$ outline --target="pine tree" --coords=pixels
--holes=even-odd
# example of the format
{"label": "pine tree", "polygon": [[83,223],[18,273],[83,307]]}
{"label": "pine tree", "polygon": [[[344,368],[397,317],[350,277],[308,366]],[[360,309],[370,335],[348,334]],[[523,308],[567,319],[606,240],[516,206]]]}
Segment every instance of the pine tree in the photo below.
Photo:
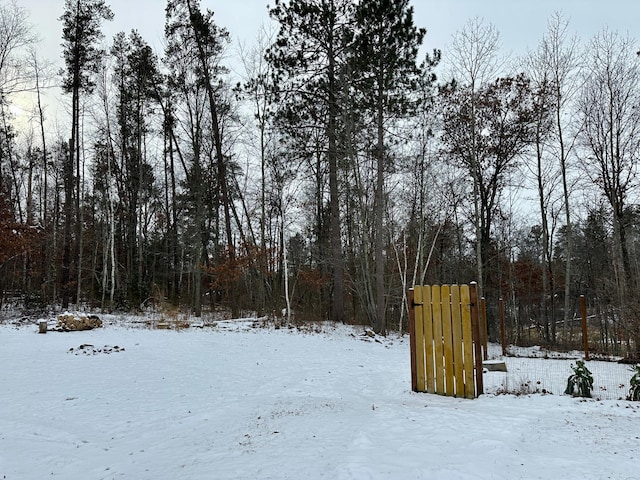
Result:
{"label": "pine tree", "polygon": [[[178,90],[190,109],[189,127],[193,161],[186,173],[192,202],[193,221],[195,233],[193,310],[198,317],[201,312],[201,300],[202,268],[208,259],[206,248],[209,243],[209,230],[206,226],[205,206],[208,195],[221,205],[224,217],[225,247],[214,256],[222,258],[226,256],[231,264],[236,256],[232,226],[233,206],[229,184],[229,165],[223,133],[223,118],[230,108],[224,97],[226,85],[222,77],[226,70],[221,63],[222,55],[229,41],[229,32],[215,24],[212,11],[201,12],[199,0],[168,0],[166,12],[165,36],[167,40],[166,56],[170,69],[170,86]],[[205,191],[207,186],[206,177],[207,170],[203,168],[202,160],[207,156],[208,145],[204,142],[213,139],[210,155],[215,162],[215,178],[210,179],[218,191],[210,195]],[[231,298],[232,314],[237,313],[237,303]],[[205,127],[209,128],[210,135],[204,135]],[[219,248],[219,241],[214,244]]]}
{"label": "pine tree", "polygon": [[[356,11],[356,34],[353,51],[354,74],[356,83],[364,108],[376,126],[376,143],[373,148],[376,161],[376,176],[374,212],[375,304],[375,318],[373,322],[376,333],[386,333],[385,302],[385,231],[383,227],[385,211],[385,176],[388,172],[391,159],[387,145],[388,141],[387,125],[390,121],[405,117],[415,112],[420,97],[413,94],[416,89],[422,71],[417,62],[418,51],[426,31],[415,26],[413,20],[413,9],[407,0],[370,0],[358,4]],[[440,55],[435,51],[434,60]],[[435,63],[428,58],[431,67]]]}
{"label": "pine tree", "polygon": [[[80,99],[82,93],[90,93],[95,85],[92,75],[96,70],[100,59],[104,53],[95,45],[102,37],[101,26],[102,20],[112,20],[113,13],[103,0],[65,0],[65,12],[60,18],[63,24],[63,53],[66,69],[61,71],[63,92],[72,94],[72,107],[71,138],[69,144],[69,168],[65,169],[65,175],[72,177],[74,164],[76,172],[75,184],[76,252],[78,281],[77,286],[79,293],[81,274],[81,252],[80,189],[81,176],[80,159]],[[63,308],[68,305],[70,292],[71,238],[71,222],[73,214],[73,180],[67,179],[65,183],[65,223],[63,237],[64,251],[62,269],[62,297]]]}
{"label": "pine tree", "polygon": [[[316,153],[321,163],[317,169],[318,176],[324,167],[328,170],[329,198],[329,225],[328,232],[330,245],[329,262],[331,273],[331,319],[341,323],[345,318],[345,278],[341,231],[339,177],[340,148],[338,144],[339,100],[343,86],[339,84],[339,73],[347,62],[349,46],[352,40],[353,3],[349,0],[292,0],[286,3],[280,0],[276,0],[275,7],[270,10],[271,17],[278,22],[280,27],[275,43],[266,55],[275,69],[275,82],[282,104],[280,115],[282,132],[297,141],[301,140],[305,143],[315,138]],[[322,179],[318,177],[316,239],[320,243],[327,230],[322,220],[323,204]],[[297,153],[308,158],[312,155],[303,150]]]}
{"label": "pine tree", "polygon": [[123,32],[116,35],[110,52],[115,59],[113,80],[116,86],[117,116],[120,164],[118,170],[122,174],[118,186],[124,212],[122,229],[124,233],[123,244],[126,256],[123,262],[124,268],[124,285],[128,298],[136,305],[148,295],[148,288],[145,284],[143,253],[142,225],[139,219],[144,201],[149,202],[153,194],[154,175],[152,167],[146,157],[145,140],[150,129],[149,120],[156,97],[156,84],[160,82],[156,57],[151,48],[134,29],[127,38]]}

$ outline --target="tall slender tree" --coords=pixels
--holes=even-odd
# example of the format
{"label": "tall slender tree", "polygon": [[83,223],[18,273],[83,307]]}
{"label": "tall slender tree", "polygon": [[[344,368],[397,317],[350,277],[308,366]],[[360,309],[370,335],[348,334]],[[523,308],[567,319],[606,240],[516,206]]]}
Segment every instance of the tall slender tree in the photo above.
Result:
{"label": "tall slender tree", "polygon": [[241,57],[246,77],[243,87],[244,98],[251,106],[252,119],[246,122],[250,148],[253,153],[252,157],[258,156],[260,170],[258,199],[259,207],[259,241],[260,257],[259,264],[260,276],[258,280],[257,307],[258,312],[262,311],[267,305],[268,297],[267,292],[272,291],[270,266],[269,257],[275,248],[276,239],[269,235],[270,209],[271,186],[278,188],[272,184],[279,179],[279,168],[274,169],[275,178],[272,174],[269,163],[275,159],[276,138],[272,112],[277,109],[275,105],[274,90],[271,86],[272,76],[272,67],[265,57],[266,50],[270,47],[274,40],[276,30],[263,28],[259,31],[255,46],[248,50],[241,48]]}
{"label": "tall slender tree", "polygon": [[[98,69],[98,61],[104,53],[96,43],[103,37],[101,26],[103,21],[113,19],[113,13],[104,0],[65,0],[64,12],[60,19],[63,25],[62,42],[65,69],[61,70],[63,91],[72,95],[71,115],[71,137],[69,143],[69,163],[72,167],[67,169],[67,175],[73,176],[73,168],[75,164],[75,200],[76,232],[75,245],[77,265],[77,286],[80,291],[81,267],[81,242],[82,228],[80,220],[81,191],[80,130],[81,95],[92,91],[95,83],[91,75]],[[73,184],[73,180],[66,180],[65,205],[64,254],[62,269],[63,307],[69,303],[70,272],[71,226],[73,192],[69,189]]]}
{"label": "tall slender tree", "polygon": [[376,176],[374,210],[375,297],[376,302],[374,328],[379,333],[386,333],[385,276],[386,262],[384,253],[385,237],[383,226],[385,211],[385,179],[391,159],[388,148],[388,124],[393,120],[413,114],[421,97],[413,94],[417,87],[421,74],[417,63],[418,51],[427,30],[416,28],[413,19],[413,9],[407,0],[372,0],[358,3],[355,15],[357,32],[354,44],[354,73],[365,110],[376,123],[376,143],[374,149],[376,161]]}
{"label": "tall slender tree", "polygon": [[608,201],[612,211],[618,262],[621,273],[619,280],[622,291],[633,287],[636,280],[629,256],[628,234],[629,228],[626,217],[630,194],[636,183],[640,153],[640,113],[637,108],[640,103],[640,68],[632,40],[605,29],[591,40],[590,63],[580,102],[580,111],[584,121],[583,139],[591,161],[584,164]]}
{"label": "tall slender tree", "polygon": [[[576,37],[568,37],[569,22],[559,13],[554,13],[549,20],[547,31],[540,43],[536,52],[532,55],[527,63],[528,70],[537,84],[538,104],[547,103],[553,112],[551,119],[553,128],[551,134],[545,141],[558,168],[562,187],[562,199],[566,232],[565,239],[565,267],[564,318],[563,327],[565,331],[572,315],[571,281],[572,275],[572,212],[570,200],[570,162],[580,127],[576,109],[572,107],[581,84],[579,76],[582,66],[582,54]],[[548,222],[542,195],[540,195],[543,233],[543,242],[546,246],[543,252],[547,266],[551,258]],[[553,343],[556,338],[556,323],[552,317],[550,337]],[[539,174],[538,188],[540,192],[546,187],[540,182],[541,178]],[[543,272],[549,271],[549,280],[553,281],[550,268],[546,268]],[[539,159],[542,154],[540,147],[537,152]],[[556,189],[551,184],[547,190]],[[546,291],[542,294],[547,298]]]}
{"label": "tall slender tree", "polygon": [[[213,196],[222,207],[224,218],[225,244],[224,254],[232,263],[235,255],[234,233],[232,226],[234,211],[229,184],[229,158],[224,144],[223,119],[229,108],[227,100],[224,95],[226,85],[221,76],[227,71],[220,61],[229,41],[229,32],[215,24],[212,10],[201,11],[199,0],[167,0],[165,34],[167,41],[166,55],[171,69],[170,82],[192,101],[189,117],[190,132],[193,160],[191,170],[187,172],[189,185],[194,203],[194,220],[196,232],[196,247],[194,271],[194,314],[201,315],[201,288],[203,267],[207,261],[207,248],[209,237],[205,216],[206,182],[202,161],[207,155],[207,147],[203,133],[207,125],[213,142],[210,149],[215,165],[215,185],[218,191]],[[237,305],[232,297],[232,310],[237,312]]]}
{"label": "tall slender tree", "polygon": [[140,221],[141,209],[144,198],[149,198],[152,192],[154,179],[152,166],[146,156],[146,138],[149,130],[156,90],[155,85],[160,82],[156,57],[151,48],[135,30],[127,38],[123,32],[116,35],[111,51],[115,59],[114,78],[117,92],[116,96],[120,167],[123,180],[120,184],[120,196],[125,205],[124,249],[127,253],[125,263],[124,275],[128,297],[137,304],[148,296],[148,287],[145,282],[143,255],[142,226]]}
{"label": "tall slender tree", "polygon": [[[275,43],[268,52],[267,57],[274,67],[275,82],[283,99],[283,116],[289,125],[289,132],[303,131],[310,132],[320,126],[325,140],[321,144],[326,145],[316,158],[327,166],[329,190],[329,228],[330,248],[329,263],[331,267],[331,319],[340,322],[345,321],[345,280],[340,211],[339,164],[341,150],[338,144],[339,116],[340,112],[339,100],[342,86],[339,82],[339,76],[342,66],[346,64],[353,35],[353,3],[349,0],[292,0],[288,2],[276,0],[275,5],[270,11],[270,16],[279,23],[279,29]],[[318,191],[319,211],[323,195]],[[318,236],[324,234],[318,230]]]}
{"label": "tall slender tree", "polygon": [[483,270],[486,259],[482,255],[482,236],[480,190],[479,185],[480,179],[477,175],[479,171],[480,154],[477,147],[481,144],[481,135],[483,128],[476,120],[476,102],[478,90],[497,77],[501,69],[501,62],[498,56],[498,52],[500,45],[500,35],[494,25],[485,23],[481,18],[476,17],[467,21],[462,29],[454,34],[452,45],[450,50],[452,75],[457,84],[469,89],[469,117],[470,135],[467,147],[468,160],[472,166],[470,170],[473,182],[474,223],[476,236],[476,256],[477,278],[480,295],[484,295],[484,282],[485,274]]}
{"label": "tall slender tree", "polygon": [[[549,293],[549,289],[553,290],[554,280],[551,269],[552,241],[550,229],[550,205],[552,201],[552,194],[557,188],[557,184],[554,180],[557,176],[557,168],[554,162],[548,162],[548,155],[550,124],[552,119],[548,112],[554,107],[553,88],[549,73],[545,65],[545,51],[542,46],[539,51],[527,58],[525,62],[528,68],[528,72],[531,76],[534,96],[535,127],[535,166],[529,167],[535,178],[541,223],[539,229],[533,229],[527,239],[539,238],[541,242],[540,249],[541,291],[540,289],[541,322],[544,326],[547,341],[555,340],[555,328],[554,309],[549,310],[549,299],[554,298]],[[527,261],[533,262],[536,255],[530,255]]]}

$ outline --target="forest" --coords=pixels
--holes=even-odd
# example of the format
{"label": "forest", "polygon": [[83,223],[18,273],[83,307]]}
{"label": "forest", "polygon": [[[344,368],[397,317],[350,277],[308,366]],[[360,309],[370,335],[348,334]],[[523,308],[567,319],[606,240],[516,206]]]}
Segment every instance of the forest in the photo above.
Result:
{"label": "forest", "polygon": [[[635,39],[604,28],[590,40],[572,36],[570,21],[561,13],[553,14],[539,42],[523,58],[505,58],[500,51],[500,32],[486,19],[470,18],[446,51],[425,51],[426,26],[416,25],[410,0],[274,0],[267,10],[271,26],[261,29],[250,48],[232,50],[232,35],[199,0],[166,0],[163,51],[154,51],[135,29],[106,39],[101,28],[114,17],[106,0],[65,0],[60,16],[62,69],[56,70],[39,56],[37,36],[26,9],[14,2],[0,0],[0,307],[35,312],[73,308],[133,312],[155,309],[199,316],[213,312],[233,318],[245,315],[284,317],[290,322],[329,320],[370,326],[378,333],[407,329],[407,290],[417,284],[462,284],[475,281],[486,302],[489,336],[496,339],[498,299],[505,299],[509,341],[570,348],[575,340],[580,295],[586,296],[592,335],[600,351],[640,357],[640,242],[637,164],[640,153],[640,59]],[[27,91],[33,100],[28,122],[18,121],[12,107]],[[66,107],[58,119],[48,118],[47,103],[54,89]],[[230,58],[243,68],[240,77],[229,69]]]}

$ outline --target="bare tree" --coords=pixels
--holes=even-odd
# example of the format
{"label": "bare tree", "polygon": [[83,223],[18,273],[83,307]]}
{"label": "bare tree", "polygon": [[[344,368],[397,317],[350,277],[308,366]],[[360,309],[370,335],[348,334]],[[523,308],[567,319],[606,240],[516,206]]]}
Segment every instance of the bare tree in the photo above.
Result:
{"label": "bare tree", "polygon": [[627,225],[625,221],[626,210],[629,205],[629,196],[635,184],[640,153],[640,70],[633,41],[628,37],[621,37],[616,33],[605,30],[593,37],[589,47],[589,65],[585,73],[586,80],[580,101],[580,110],[584,123],[583,140],[589,156],[585,167],[608,201],[612,211],[618,261],[622,268],[619,283],[622,290],[633,286],[634,282],[627,242]]}
{"label": "bare tree", "polygon": [[272,154],[274,149],[273,118],[272,111],[275,100],[271,83],[273,71],[271,64],[265,59],[265,54],[269,47],[273,44],[276,32],[263,27],[259,32],[254,47],[249,49],[240,48],[240,55],[246,77],[243,92],[253,118],[247,120],[246,134],[249,138],[247,142],[251,151],[248,162],[253,158],[258,157],[260,173],[258,199],[259,206],[260,258],[260,269],[262,274],[257,283],[259,303],[257,307],[259,312],[265,307],[267,300],[266,292],[271,290],[268,273],[270,266],[267,253],[270,246],[274,246],[278,242],[273,237],[267,238],[268,210],[268,190],[273,181],[278,179],[269,177],[269,160],[277,155]]}
{"label": "bare tree", "polygon": [[633,354],[638,355],[640,348],[640,309],[636,300],[637,276],[632,268],[629,249],[629,235],[633,227],[633,214],[629,197],[637,184],[638,162],[640,157],[640,67],[637,60],[635,42],[628,37],[622,37],[605,29],[593,38],[589,47],[589,67],[586,71],[586,80],[580,102],[580,111],[584,120],[583,137],[588,157],[584,165],[592,180],[599,186],[611,209],[613,228],[613,258],[618,301],[623,310],[622,325],[627,335],[628,345],[634,344]]}
{"label": "bare tree", "polygon": [[444,151],[454,164],[464,169],[473,180],[477,258],[479,279],[477,283],[487,286],[490,275],[496,273],[491,284],[495,293],[502,287],[499,278],[500,270],[488,270],[490,255],[495,252],[492,236],[492,229],[501,212],[501,200],[507,188],[512,185],[512,176],[518,165],[518,160],[535,139],[535,104],[529,80],[521,74],[515,77],[499,78],[494,82],[483,87],[474,93],[469,86],[458,87],[452,84],[442,90],[444,106],[442,139]]}
{"label": "bare tree", "polygon": [[[103,309],[108,306],[113,309],[116,281],[115,228],[116,230],[115,210],[118,199],[115,185],[114,170],[115,159],[114,136],[114,129],[112,125],[112,114],[111,109],[113,100],[108,79],[111,71],[108,66],[107,62],[102,62],[100,73],[97,79],[97,94],[101,104],[103,117],[100,128],[104,145],[103,149],[104,165],[96,166],[102,174],[97,176],[103,186],[103,193],[99,188],[93,187],[97,195],[102,192],[106,220],[102,238],[103,250],[103,259],[101,282],[101,305]],[[109,296],[108,304],[106,298],[107,292]]]}
{"label": "bare tree", "polygon": [[482,236],[479,179],[478,174],[480,161],[478,147],[482,127],[478,128],[476,117],[477,92],[482,86],[496,78],[503,64],[497,55],[500,47],[500,34],[492,24],[487,24],[478,16],[467,21],[462,30],[455,32],[450,50],[450,63],[452,76],[456,82],[468,86],[470,95],[470,125],[468,150],[466,154],[468,158],[473,182],[474,218],[476,237],[476,256],[478,276],[477,280],[480,296],[484,291],[484,279],[482,251]]}
{"label": "bare tree", "polygon": [[32,76],[30,71],[27,67],[27,47],[33,46],[38,40],[28,19],[28,11],[17,4],[15,0],[10,2],[0,4],[0,93],[7,95],[18,91],[30,89],[29,81]]}
{"label": "bare tree", "polygon": [[449,63],[451,76],[459,82],[468,83],[474,91],[483,84],[493,81],[500,72],[504,62],[498,55],[500,47],[500,34],[493,24],[485,22],[482,18],[474,17],[466,22],[463,29],[454,33],[452,44],[449,51],[450,58]]}
{"label": "bare tree", "polygon": [[42,61],[38,56],[34,48],[29,49],[29,62],[33,75],[33,87],[36,98],[34,109],[34,116],[37,118],[42,152],[42,193],[41,198],[42,204],[40,221],[44,226],[48,226],[48,197],[49,193],[48,182],[49,173],[48,168],[48,155],[45,123],[46,117],[46,107],[43,101],[44,92],[50,87],[54,74],[51,63],[46,61]]}
{"label": "bare tree", "polygon": [[[565,223],[567,232],[565,249],[566,251],[563,337],[566,333],[566,329],[571,315],[571,284],[572,266],[571,261],[573,245],[569,175],[569,161],[580,127],[576,124],[576,120],[570,112],[574,111],[572,106],[581,83],[578,77],[580,73],[582,64],[582,57],[577,38],[568,38],[568,22],[560,14],[556,14],[550,19],[546,41],[543,40],[553,93],[553,98],[556,141],[557,151],[556,155],[559,161],[561,173]],[[553,322],[551,335],[555,341],[555,322]]]}
{"label": "bare tree", "polygon": [[[552,255],[552,245],[549,224],[549,208],[552,192],[556,190],[556,178],[561,178],[564,219],[566,227],[565,248],[566,257],[565,266],[564,325],[567,325],[571,314],[571,291],[572,225],[570,199],[569,161],[579,129],[575,112],[572,106],[581,83],[579,77],[582,61],[582,57],[576,37],[568,37],[568,21],[559,13],[555,13],[550,18],[547,31],[536,50],[525,61],[525,67],[534,84],[539,121],[536,142],[536,179],[540,209],[542,232],[542,260],[543,264],[542,275],[543,288],[542,295],[543,314],[548,313],[547,298],[554,298],[548,294],[548,287],[553,291],[554,280],[550,266]],[[547,331],[547,338],[554,342],[556,338],[556,323],[553,317],[554,310],[552,305],[551,332]],[[548,156],[557,162],[557,167],[545,163]],[[549,128],[552,127],[551,135],[545,135]],[[544,126],[543,122],[551,121],[551,125]],[[546,320],[545,325],[548,330],[549,324]],[[559,177],[556,169],[559,168]]]}
{"label": "bare tree", "polygon": [[0,111],[1,115],[0,134],[0,189],[5,189],[8,196],[10,207],[18,211],[20,218],[22,214],[21,199],[23,195],[16,174],[19,168],[18,159],[13,149],[16,135],[8,107],[12,94],[29,89],[28,79],[32,76],[26,60],[28,48],[34,44],[37,39],[28,20],[28,11],[22,7],[18,6],[16,2],[0,3]]}

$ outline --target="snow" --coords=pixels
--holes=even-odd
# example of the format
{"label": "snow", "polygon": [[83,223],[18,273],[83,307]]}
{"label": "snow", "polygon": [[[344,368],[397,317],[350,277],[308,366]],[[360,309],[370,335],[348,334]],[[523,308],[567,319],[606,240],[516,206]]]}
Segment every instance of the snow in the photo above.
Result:
{"label": "snow", "polygon": [[[318,332],[252,327],[250,322],[223,322],[197,329],[155,330],[123,323],[85,332],[37,334],[37,326],[0,326],[0,478],[9,480],[54,478],[71,479],[462,479],[631,479],[640,477],[640,404],[624,400],[569,398],[553,387],[553,395],[484,395],[474,401],[411,392],[407,337],[369,338],[359,329],[325,326]],[[536,381],[526,370],[526,364],[561,360],[505,358],[514,376]],[[505,380],[498,371],[484,376],[489,389],[496,392]],[[569,372],[566,359],[562,372],[565,382]]]}

